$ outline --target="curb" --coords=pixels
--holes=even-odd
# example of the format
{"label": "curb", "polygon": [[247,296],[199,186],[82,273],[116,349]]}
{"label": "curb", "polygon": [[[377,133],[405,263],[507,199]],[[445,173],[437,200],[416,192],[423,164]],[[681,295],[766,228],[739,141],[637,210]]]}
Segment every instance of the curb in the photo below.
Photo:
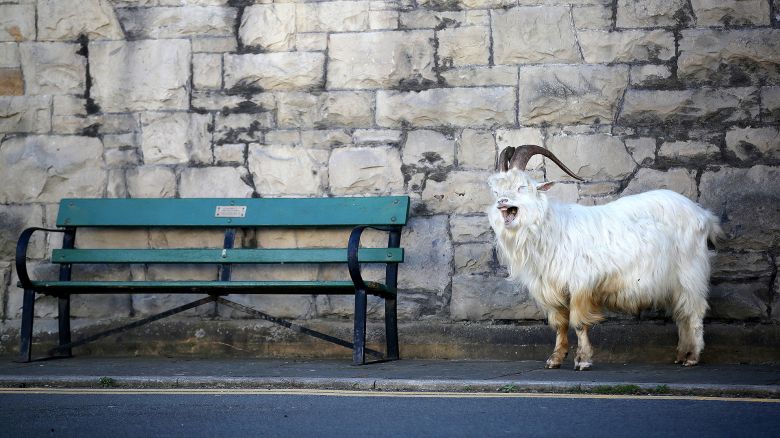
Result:
{"label": "curb", "polygon": [[189,376],[44,376],[0,376],[0,387],[11,388],[51,387],[58,388],[109,388],[170,389],[232,389],[236,388],[271,389],[312,389],[405,392],[413,391],[479,393],[511,392],[632,395],[675,395],[780,398],[780,385],[730,385],[708,384],[654,383],[562,381],[412,379],[330,378]]}

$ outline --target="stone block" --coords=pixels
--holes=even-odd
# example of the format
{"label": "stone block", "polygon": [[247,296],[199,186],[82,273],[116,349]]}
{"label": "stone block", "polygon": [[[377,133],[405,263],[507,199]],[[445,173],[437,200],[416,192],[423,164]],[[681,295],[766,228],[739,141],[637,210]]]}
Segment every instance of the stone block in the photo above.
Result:
{"label": "stone block", "polygon": [[642,138],[630,139],[625,140],[626,147],[636,163],[640,165],[650,164],[655,160],[656,150],[656,142],[655,138],[643,137]]}
{"label": "stone block", "polygon": [[330,1],[328,2],[300,3],[296,4],[296,31],[301,32],[352,32],[369,30],[369,1]]}
{"label": "stone block", "polygon": [[708,301],[710,305],[710,309],[707,315],[710,318],[732,320],[748,320],[763,319],[767,317],[769,311],[767,304],[759,295],[768,295],[767,282],[741,282],[739,283],[722,283],[712,286]]}
{"label": "stone block", "polygon": [[126,177],[128,195],[133,198],[171,198],[176,196],[176,176],[172,168],[157,166],[145,166],[127,170]]}
{"label": "stone block", "polygon": [[35,5],[31,4],[21,4],[17,5],[9,4],[2,4],[0,7],[0,41],[13,41],[17,42],[34,40],[36,38],[35,11]]}
{"label": "stone block", "polygon": [[438,44],[438,55],[441,65],[449,67],[480,64],[484,65],[488,64],[490,48],[490,32],[488,27],[470,26],[472,27],[465,27],[446,29],[437,32]]}
{"label": "stone block", "polygon": [[658,61],[667,61],[675,57],[675,39],[673,33],[669,31],[659,30],[646,31],[638,30],[632,30],[608,32],[596,30],[585,30],[577,32],[585,63],[624,63]]}
{"label": "stone block", "polygon": [[721,219],[723,228],[728,237],[721,243],[727,247],[748,250],[765,250],[780,244],[780,168],[761,165],[757,165],[750,168],[734,168],[724,167],[714,171],[705,171],[701,176],[699,188],[700,193],[699,202]]}
{"label": "stone block", "polygon": [[686,24],[690,19],[689,13],[686,10],[687,0],[653,0],[638,2],[631,0],[617,0],[617,9],[616,22],[618,28],[638,28],[661,27],[672,27],[679,24]]}
{"label": "stone block", "polygon": [[227,144],[215,145],[214,148],[215,163],[219,165],[226,165],[231,164],[244,165],[246,161],[247,149],[247,145],[242,143],[237,144]]}
{"label": "stone block", "polygon": [[373,125],[373,94],[367,92],[335,91],[324,93],[311,94],[303,93],[282,93],[277,96],[278,103],[277,122],[280,128],[296,128],[369,127]]}
{"label": "stone block", "polygon": [[202,163],[208,164],[212,163],[211,142],[211,134],[208,128],[210,121],[210,115],[204,114],[176,112],[147,112],[141,114],[141,123],[142,127],[141,142],[145,164],[169,164]]}
{"label": "stone block", "polygon": [[493,268],[493,243],[468,243],[454,246],[454,256],[453,261],[456,274],[479,274],[490,273]]}
{"label": "stone block", "polygon": [[762,87],[760,92],[761,110],[761,117],[767,120],[780,119],[780,87]]}
{"label": "stone block", "polygon": [[[544,134],[540,128],[523,127],[518,129],[500,129],[496,131],[496,140],[499,151],[508,146],[515,147],[521,145],[544,145]],[[542,164],[542,159],[536,156],[529,161],[527,168],[534,168]],[[536,165],[533,163],[539,163]]]}
{"label": "stone block", "polygon": [[401,141],[403,132],[399,130],[375,129],[356,129],[351,137],[354,144],[397,144]]}
{"label": "stone block", "polygon": [[454,243],[466,243],[489,242],[493,242],[493,234],[486,215],[470,216],[451,215],[450,218],[450,233]]}
{"label": "stone block", "polygon": [[50,131],[52,124],[51,114],[52,96],[0,96],[0,133],[45,133]]}
{"label": "stone block", "polygon": [[206,37],[225,37],[232,36],[236,17],[236,9],[228,7],[212,6],[181,6],[177,7],[125,8],[117,9],[118,18],[128,36],[133,39],[201,38]]}
{"label": "stone block", "polygon": [[521,124],[534,124],[545,123],[564,124],[611,123],[618,109],[618,104],[628,85],[628,67],[622,66],[556,66],[554,75],[544,66],[521,67],[519,78],[520,87],[519,96],[519,119]]}
{"label": "stone block", "polygon": [[[352,230],[351,228],[313,229],[267,229],[257,229],[254,238],[257,247],[264,248],[343,248],[347,247],[349,237]],[[387,243],[387,233],[376,230],[368,229],[362,234],[360,244],[362,248],[386,247]],[[318,278],[323,279],[337,279],[334,277],[323,277],[324,273],[321,268]]]}
{"label": "stone block", "polygon": [[[567,166],[575,173],[586,180],[600,181],[622,179],[630,175],[637,166],[627,151],[625,146],[619,138],[603,134],[594,135],[572,135],[551,137],[548,141],[548,148]],[[547,178],[552,181],[559,180],[574,181],[553,163],[545,159]]]}
{"label": "stone block", "polygon": [[[224,230],[209,228],[179,229],[154,228],[149,230],[149,244],[150,248],[222,248],[224,243]],[[239,231],[236,237],[236,246],[238,246],[241,239],[241,232]],[[209,270],[202,279],[209,279],[212,274]],[[195,265],[191,268],[196,269]]]}
{"label": "stone block", "polygon": [[0,68],[0,96],[22,96],[24,93],[24,81],[21,69],[15,68]]}
{"label": "stone block", "polygon": [[688,161],[695,160],[699,162],[702,160],[711,159],[719,156],[720,151],[718,146],[710,143],[699,141],[672,141],[662,143],[658,151],[658,159],[662,158],[674,161]]}
{"label": "stone block", "polygon": [[761,128],[733,128],[727,132],[725,137],[727,152],[731,152],[740,160],[745,161],[765,159],[775,160],[780,158],[780,130],[775,127],[763,127]]}
{"label": "stone block", "polygon": [[467,66],[463,67],[449,69],[441,73],[441,76],[447,85],[453,87],[492,86],[517,86],[517,66]]}
{"label": "stone block", "polygon": [[37,8],[39,12],[37,15],[38,41],[75,41],[82,35],[86,35],[89,40],[120,40],[124,38],[124,33],[116,16],[114,9],[109,0],[37,0]]}
{"label": "stone block", "polygon": [[[152,295],[138,294],[134,294],[130,296],[133,313],[136,317],[144,317],[158,314],[165,311],[197,300],[204,297],[199,294],[156,294]],[[215,304],[207,304],[177,314],[172,318],[191,317],[208,317],[213,316]]]}
{"label": "stone block", "polygon": [[301,146],[301,136],[299,130],[274,130],[265,132],[264,140],[265,138],[264,144],[278,146],[282,145],[291,146]]}
{"label": "stone block", "polygon": [[[6,309],[6,316],[10,319],[21,319],[24,291],[16,286],[19,280],[15,268],[12,268],[12,273],[7,296]],[[34,314],[36,318],[56,318],[58,310],[57,298],[53,297],[36,294]],[[29,276],[33,279],[57,279],[59,270],[58,266],[45,262],[36,262],[28,261],[27,266]]]}
{"label": "stone block", "polygon": [[623,107],[618,119],[621,124],[650,125],[673,122],[674,123],[704,121],[711,123],[718,123],[754,120],[758,115],[758,91],[753,88],[702,88],[698,89],[674,90],[652,90],[630,89],[626,91]]}
{"label": "stone block", "polygon": [[405,262],[399,266],[399,288],[403,289],[424,290],[444,292],[450,284],[452,272],[453,247],[447,232],[447,217],[442,215],[427,217],[412,217],[402,232],[401,244],[405,249]]}
{"label": "stone block", "polygon": [[329,184],[331,193],[335,195],[359,195],[400,193],[403,189],[404,180],[401,171],[401,160],[399,152],[396,148],[384,146],[376,147],[346,147],[333,150],[329,162]]}
{"label": "stone block", "polygon": [[770,3],[762,0],[692,0],[691,3],[696,20],[696,27],[727,26],[747,26],[751,25],[766,26],[770,25]]}
{"label": "stone block", "polygon": [[301,143],[306,147],[328,149],[335,147],[347,145],[351,144],[352,138],[346,130],[340,129],[333,129],[329,130],[307,130],[301,131]]}
{"label": "stone block", "polygon": [[507,87],[496,87],[494,88],[466,88],[434,89],[416,92],[377,91],[377,125],[384,127],[400,127],[407,123],[414,127],[458,126],[474,128],[515,124],[515,89]]}
{"label": "stone block", "polygon": [[577,45],[576,37],[573,29],[570,8],[561,6],[543,6],[541,7],[519,7],[501,11],[494,11],[492,15],[493,49],[496,64],[551,63],[576,63],[582,61]]}
{"label": "stone block", "polygon": [[[2,299],[4,303],[8,301],[7,297],[9,294],[11,289],[16,288],[9,284],[11,279],[11,263],[0,262],[0,299]],[[3,320],[7,319],[5,305],[0,308],[0,316]]]}
{"label": "stone block", "polygon": [[268,90],[303,90],[316,88],[322,86],[325,60],[323,53],[303,52],[282,52],[278,53],[249,54],[239,55],[224,55],[224,76],[225,88],[254,89],[263,91]]}
{"label": "stone block", "polygon": [[712,277],[721,280],[732,281],[745,280],[749,280],[762,277],[767,278],[771,278],[774,265],[771,258],[767,253],[763,252],[750,251],[744,252],[718,251],[712,261]]}
{"label": "stone block", "polygon": [[101,197],[106,187],[107,175],[103,163],[103,148],[99,139],[91,137],[67,136],[37,136],[7,138],[0,147],[0,164],[4,168],[0,175],[0,203],[50,202],[56,203],[65,197]]}
{"label": "stone block", "polygon": [[414,166],[422,168],[440,166],[444,167],[453,165],[455,160],[455,141],[438,132],[429,130],[415,130],[409,132],[403,149],[402,162],[408,166]]}
{"label": "stone block", "polygon": [[464,129],[457,141],[457,156],[458,166],[462,168],[469,168],[483,170],[493,170],[495,166],[496,156],[496,141],[492,133],[488,131],[481,131],[470,129]]}
{"label": "stone block", "polygon": [[546,193],[546,195],[550,201],[555,201],[561,203],[568,203],[572,204],[577,202],[579,197],[579,190],[577,184],[556,183]]}
{"label": "stone block", "polygon": [[391,10],[383,10],[379,11],[369,11],[369,29],[374,30],[395,30],[399,28],[399,12]]}
{"label": "stone block", "polygon": [[238,44],[235,36],[231,36],[229,37],[196,38],[192,40],[192,53],[217,53],[236,52]]}
{"label": "stone block", "polygon": [[739,29],[729,30],[707,29],[688,29],[682,31],[679,45],[678,76],[682,81],[693,84],[714,84],[730,86],[742,86],[750,84],[780,84],[780,29],[763,29]]}
{"label": "stone block", "polygon": [[328,180],[328,151],[283,145],[262,146],[254,144],[249,147],[248,161],[249,169],[252,174],[257,193],[263,196],[297,195],[306,196],[322,196]]}
{"label": "stone block", "polygon": [[240,167],[236,168],[230,167],[207,167],[205,168],[187,168],[182,171],[180,179],[179,193],[180,197],[185,198],[219,197],[230,198],[251,198],[254,190],[246,181],[248,180],[248,174],[245,168]]}
{"label": "stone block", "polygon": [[641,168],[621,194],[625,195],[629,195],[646,192],[650,190],[663,189],[671,190],[681,194],[693,200],[696,200],[697,194],[697,186],[695,178],[695,171],[682,168],[674,168],[664,171],[645,168]]}
{"label": "stone block", "polygon": [[[43,211],[40,205],[0,205],[0,260],[13,260],[15,256],[16,245],[20,235],[25,228],[32,227],[39,227],[44,226],[43,217]],[[33,235],[27,253],[28,258],[35,259],[45,257],[45,241],[46,233],[39,231]],[[4,166],[0,166],[0,170],[5,171]]]}
{"label": "stone block", "polygon": [[239,30],[239,38],[243,45],[261,48],[268,51],[285,51],[293,49],[295,42],[295,19],[296,5],[292,3],[274,3],[248,6],[244,9]]}
{"label": "stone block", "polygon": [[331,34],[329,43],[327,73],[327,88],[368,89],[400,87],[424,87],[436,84],[437,79],[434,70],[434,53],[433,42],[434,36],[432,31],[400,31],[396,32],[369,32],[357,34]]}
{"label": "stone block", "polygon": [[454,28],[466,25],[468,24],[465,11],[442,10],[416,9],[402,11],[399,16],[400,26],[403,29],[441,29],[450,27]]}
{"label": "stone block", "polygon": [[610,4],[605,5],[602,4],[598,5],[589,5],[577,6],[573,8],[573,16],[576,30],[585,29],[608,30],[612,27],[612,8]]}
{"label": "stone block", "polygon": [[94,228],[81,228],[76,235],[75,247],[78,248],[108,249],[112,248],[117,249],[125,249],[134,248],[143,249],[149,247],[149,233],[146,229]]}
{"label": "stone block", "polygon": [[329,33],[297,33],[295,36],[295,47],[300,51],[325,51],[328,46],[328,41]]}
{"label": "stone block", "polygon": [[493,201],[491,193],[487,183],[489,173],[476,171],[455,171],[446,175],[446,179],[441,181],[429,180],[422,193],[422,199],[426,211],[435,214],[460,214],[483,213]]}
{"label": "stone block", "polygon": [[[235,302],[267,313],[276,317],[295,320],[309,319],[315,316],[317,308],[315,305],[315,296],[309,295],[231,295],[229,299]],[[218,314],[221,318],[226,318],[235,319],[246,318],[254,320],[256,317],[234,309],[217,304]]]}
{"label": "stone block", "polygon": [[188,86],[191,60],[190,42],[186,40],[147,40],[129,42],[121,41],[89,42],[89,62],[92,81],[92,96],[103,112],[114,112],[163,109],[170,110],[189,108]]}
{"label": "stone block", "polygon": [[488,277],[480,275],[455,275],[453,281],[452,298],[450,304],[450,315],[453,320],[458,321],[465,320],[469,321],[502,320],[539,320],[544,319],[546,315],[540,310],[526,288],[518,283],[509,281],[505,278],[493,277]]}
{"label": "stone block", "polygon": [[646,65],[632,65],[630,68],[630,83],[632,86],[645,87],[651,87],[661,85],[668,81],[672,76],[672,72],[669,66],[665,65],[657,65],[650,64]]}
{"label": "stone block", "polygon": [[255,113],[220,113],[216,115],[213,140],[216,144],[235,143],[243,142],[246,143],[263,141],[263,133],[262,129],[273,127],[273,114],[269,111]]}
{"label": "stone block", "polygon": [[19,51],[19,44],[14,42],[0,42],[0,68],[9,68],[13,69],[21,67],[21,61]]}
{"label": "stone block", "polygon": [[209,88],[214,89],[221,88],[222,84],[222,56],[219,54],[193,54],[192,66],[193,72],[193,86],[196,88]]}

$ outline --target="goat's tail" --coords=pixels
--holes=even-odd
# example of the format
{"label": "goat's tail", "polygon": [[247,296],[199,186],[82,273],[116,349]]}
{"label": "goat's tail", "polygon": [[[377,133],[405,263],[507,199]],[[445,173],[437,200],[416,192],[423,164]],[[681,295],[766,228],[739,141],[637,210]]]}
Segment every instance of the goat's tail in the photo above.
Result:
{"label": "goat's tail", "polygon": [[708,211],[707,214],[707,219],[706,227],[708,240],[717,248],[719,241],[723,240],[727,237],[720,224],[720,221],[715,215]]}

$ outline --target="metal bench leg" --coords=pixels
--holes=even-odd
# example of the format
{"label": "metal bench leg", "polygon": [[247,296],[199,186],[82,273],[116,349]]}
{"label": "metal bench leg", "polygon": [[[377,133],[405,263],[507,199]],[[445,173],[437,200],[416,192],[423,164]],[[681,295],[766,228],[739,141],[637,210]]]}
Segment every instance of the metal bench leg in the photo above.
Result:
{"label": "metal bench leg", "polygon": [[365,364],[365,350],[366,328],[367,295],[365,290],[360,289],[356,289],[355,296],[355,309],[354,330],[353,334],[354,338],[353,343],[353,365],[361,365]]}
{"label": "metal bench leg", "polygon": [[[59,345],[61,346],[71,344],[70,310],[70,295],[66,295],[63,297],[59,297],[58,302],[58,323]],[[68,348],[61,350],[58,356],[67,357],[72,357],[72,348]]]}
{"label": "metal bench leg", "polygon": [[386,359],[391,360],[399,359],[398,327],[397,324],[397,299],[393,298],[394,299],[385,299],[385,323],[386,345]]}
{"label": "metal bench leg", "polygon": [[35,297],[35,290],[25,290],[24,292],[22,316],[20,336],[20,346],[19,355],[16,362],[31,362],[34,311]]}

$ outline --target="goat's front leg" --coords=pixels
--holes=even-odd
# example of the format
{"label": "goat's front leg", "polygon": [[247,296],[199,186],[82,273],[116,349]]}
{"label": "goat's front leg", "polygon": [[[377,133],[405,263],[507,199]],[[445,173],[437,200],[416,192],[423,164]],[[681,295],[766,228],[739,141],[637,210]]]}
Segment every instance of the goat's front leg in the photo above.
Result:
{"label": "goat's front leg", "polygon": [[557,309],[548,315],[548,321],[556,330],[556,344],[553,352],[546,362],[545,368],[552,369],[560,367],[568,352],[568,342],[569,314],[568,309]]}
{"label": "goat's front leg", "polygon": [[592,365],[592,360],[593,350],[588,337],[588,326],[583,324],[579,329],[575,329],[578,340],[577,353],[575,359],[575,370],[589,370]]}

